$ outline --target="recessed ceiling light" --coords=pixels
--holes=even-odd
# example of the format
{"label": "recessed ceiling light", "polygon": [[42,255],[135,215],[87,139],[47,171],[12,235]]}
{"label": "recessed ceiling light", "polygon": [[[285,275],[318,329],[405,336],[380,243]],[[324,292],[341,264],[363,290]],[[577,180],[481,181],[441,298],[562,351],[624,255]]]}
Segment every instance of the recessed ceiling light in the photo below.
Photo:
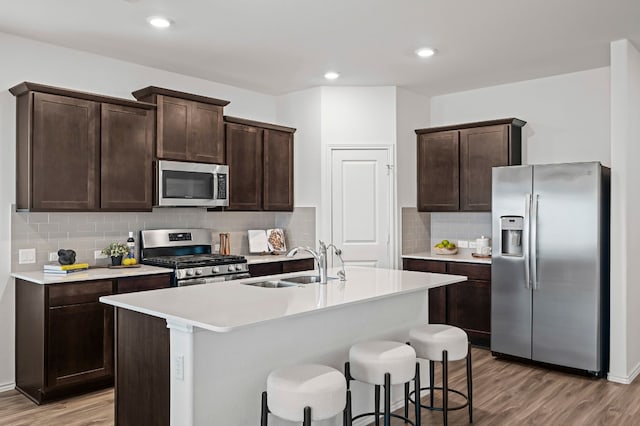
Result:
{"label": "recessed ceiling light", "polygon": [[148,23],[154,27],[164,29],[162,28],[167,28],[172,25],[172,21],[167,18],[159,16],[152,16],[147,19]]}
{"label": "recessed ceiling light", "polygon": [[338,79],[337,78],[341,75],[337,72],[333,71],[329,71],[324,74],[325,79],[332,80]]}
{"label": "recessed ceiling light", "polygon": [[425,58],[430,57],[434,55],[436,51],[432,48],[424,47],[416,50],[415,53],[418,57]]}

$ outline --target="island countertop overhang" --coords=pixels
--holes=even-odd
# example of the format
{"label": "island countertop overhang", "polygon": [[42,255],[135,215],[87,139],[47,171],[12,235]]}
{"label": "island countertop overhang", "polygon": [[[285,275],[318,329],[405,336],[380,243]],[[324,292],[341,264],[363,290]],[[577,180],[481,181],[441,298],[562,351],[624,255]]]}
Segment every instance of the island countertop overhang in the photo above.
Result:
{"label": "island countertop overhang", "polygon": [[[242,327],[246,327],[284,318],[294,317],[413,292],[418,292],[467,280],[465,276],[428,273],[364,267],[347,267],[347,281],[332,280],[326,284],[308,284],[300,286],[281,288],[263,288],[248,285],[244,283],[269,280],[309,274],[301,272],[223,282],[101,297],[103,303],[165,319],[169,322],[216,332],[229,332]],[[329,269],[329,275],[336,275],[339,268]]]}

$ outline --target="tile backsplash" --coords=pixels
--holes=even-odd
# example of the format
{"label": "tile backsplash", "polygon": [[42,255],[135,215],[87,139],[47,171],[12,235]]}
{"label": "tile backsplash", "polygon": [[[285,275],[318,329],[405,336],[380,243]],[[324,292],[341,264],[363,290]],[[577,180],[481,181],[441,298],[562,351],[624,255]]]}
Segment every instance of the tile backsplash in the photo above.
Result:
{"label": "tile backsplash", "polygon": [[[136,234],[136,245],[139,250],[138,231],[145,229],[182,228],[209,228],[213,230],[213,244],[217,243],[216,235],[220,232],[230,232],[231,252],[235,254],[248,254],[248,246],[247,229],[284,228],[288,246],[300,245],[315,247],[315,207],[301,207],[292,212],[283,213],[269,212],[208,212],[204,209],[190,208],[159,208],[147,213],[38,213],[12,212],[11,236],[12,240],[12,271],[23,271],[40,269],[43,264],[48,262],[48,254],[62,248],[75,250],[77,254],[77,262],[87,262],[91,264],[106,263],[107,260],[94,260],[94,250],[100,250],[113,241],[124,242],[131,230]],[[18,250],[26,248],[36,248],[36,264],[18,264]]]}
{"label": "tile backsplash", "polygon": [[459,212],[455,213],[431,213],[431,246],[445,239],[454,241],[459,240],[474,240],[481,236],[491,237],[491,213],[487,212]]}
{"label": "tile backsplash", "polygon": [[464,240],[469,240],[473,241],[480,236],[486,236],[491,237],[491,212],[472,212],[432,213],[418,212],[416,208],[404,207],[402,211],[402,254],[409,254],[429,251],[432,246],[444,239],[453,241]]}

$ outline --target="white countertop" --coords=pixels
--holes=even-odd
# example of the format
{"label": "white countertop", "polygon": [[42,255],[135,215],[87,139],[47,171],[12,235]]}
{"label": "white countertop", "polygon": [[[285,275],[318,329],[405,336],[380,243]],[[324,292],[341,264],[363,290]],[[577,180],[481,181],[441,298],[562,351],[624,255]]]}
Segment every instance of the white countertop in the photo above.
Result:
{"label": "white countertop", "polygon": [[483,264],[491,264],[491,258],[477,258],[472,256],[473,249],[459,249],[457,254],[451,255],[443,255],[428,251],[409,254],[403,254],[401,258],[406,258],[424,260],[449,261],[454,262],[476,263]]}
{"label": "white countertop", "polygon": [[15,272],[11,274],[14,278],[18,278],[38,284],[53,284],[69,282],[109,279],[115,279],[135,276],[171,273],[171,269],[164,268],[146,265],[141,265],[140,267],[134,268],[118,268],[96,267],[91,268],[85,271],[75,272],[63,275],[51,274],[46,274],[41,271]]}
{"label": "white countertop", "polygon": [[[261,277],[210,284],[180,287],[101,297],[101,302],[115,306],[216,332],[228,332],[238,328],[273,320],[307,314],[346,305],[367,302],[404,293],[417,292],[466,280],[464,276],[359,267],[353,266],[346,269],[347,281],[331,280],[326,285],[316,284],[279,288],[265,288],[246,285],[241,283],[264,281],[276,278],[310,274],[297,272],[268,277]],[[331,268],[328,276],[335,276],[340,268]]]}
{"label": "white countertop", "polygon": [[247,264],[255,264],[268,263],[288,261],[306,259],[311,259],[314,257],[312,255],[306,252],[301,251],[291,257],[286,256],[286,254],[272,255],[273,254],[257,255],[243,255],[247,260]]}

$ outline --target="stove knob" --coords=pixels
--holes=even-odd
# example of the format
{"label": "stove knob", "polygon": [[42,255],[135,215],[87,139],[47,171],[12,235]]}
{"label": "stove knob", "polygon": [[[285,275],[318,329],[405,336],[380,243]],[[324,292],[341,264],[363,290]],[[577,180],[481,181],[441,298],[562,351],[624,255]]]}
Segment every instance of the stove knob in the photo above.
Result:
{"label": "stove knob", "polygon": [[186,270],[186,275],[189,276],[193,276],[194,274],[193,270],[189,269],[190,270]]}
{"label": "stove knob", "polygon": [[228,271],[231,272],[235,271],[236,269],[234,265],[230,265],[228,268]]}
{"label": "stove knob", "polygon": [[203,271],[199,269],[195,271],[195,274],[198,275],[202,275],[203,273]]}
{"label": "stove knob", "polygon": [[215,273],[219,273],[220,271],[218,266],[215,266],[212,268],[212,272]]}

